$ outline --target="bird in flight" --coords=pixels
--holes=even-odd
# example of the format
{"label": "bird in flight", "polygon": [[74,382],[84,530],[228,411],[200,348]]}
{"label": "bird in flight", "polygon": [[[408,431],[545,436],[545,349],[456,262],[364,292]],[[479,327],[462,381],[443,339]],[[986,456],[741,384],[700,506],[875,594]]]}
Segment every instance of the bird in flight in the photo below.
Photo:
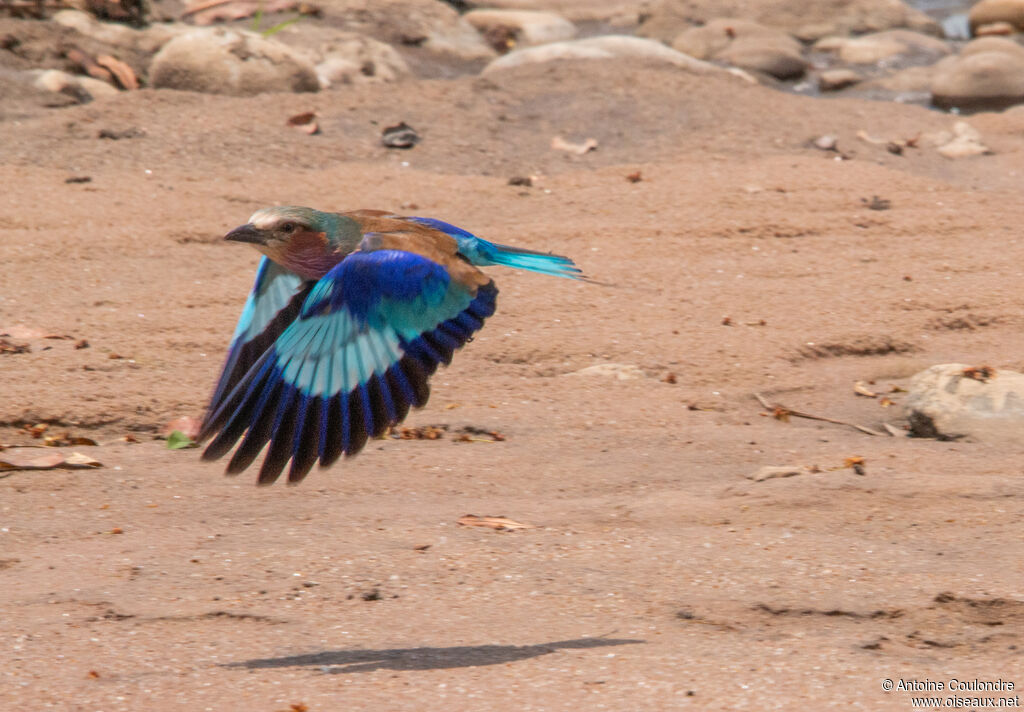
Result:
{"label": "bird in flight", "polygon": [[494,312],[498,289],[478,266],[499,265],[568,278],[583,279],[580,269],[566,257],[491,243],[440,220],[365,210],[337,213],[292,206],[260,209],[247,223],[230,231],[224,239],[251,244],[263,254],[251,294],[246,301],[199,435],[200,442],[212,438],[202,455],[205,460],[221,459],[241,440],[227,464],[227,474],[237,474],[249,467],[269,442],[257,482],[272,485],[290,461],[288,482],[299,483],[318,460],[322,468],[361,450],[369,438],[377,437],[405,418],[410,407],[423,407],[429,396],[429,377],[477,332]]}

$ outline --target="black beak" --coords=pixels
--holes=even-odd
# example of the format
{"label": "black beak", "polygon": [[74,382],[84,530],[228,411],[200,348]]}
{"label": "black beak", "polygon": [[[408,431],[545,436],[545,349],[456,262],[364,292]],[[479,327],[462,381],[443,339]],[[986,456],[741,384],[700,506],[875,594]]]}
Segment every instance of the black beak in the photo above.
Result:
{"label": "black beak", "polygon": [[265,243],[266,237],[265,232],[257,228],[253,224],[249,223],[235,228],[229,232],[224,237],[225,240],[256,244],[260,245]]}

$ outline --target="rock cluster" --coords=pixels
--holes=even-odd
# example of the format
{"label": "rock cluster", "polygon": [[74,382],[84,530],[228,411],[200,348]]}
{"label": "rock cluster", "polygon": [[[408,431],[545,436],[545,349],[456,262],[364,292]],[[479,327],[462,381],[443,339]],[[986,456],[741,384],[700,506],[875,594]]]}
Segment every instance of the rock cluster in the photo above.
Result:
{"label": "rock cluster", "polygon": [[[490,73],[537,62],[628,57],[667,63],[692,72],[729,71],[753,82],[793,82],[798,91],[840,92],[932,104],[943,109],[975,110],[998,109],[1024,102],[1024,47],[1017,33],[1024,32],[1024,0],[981,0],[970,9],[969,26],[977,38],[962,47],[942,38],[939,24],[899,0],[825,0],[811,4],[782,0],[460,0],[331,0],[317,17],[300,16],[285,27],[197,27],[186,22],[154,23],[141,29],[99,20],[84,11],[62,10],[51,18],[63,33],[51,45],[82,48],[85,60],[77,70],[89,76],[46,74],[45,70],[73,71],[55,52],[36,65],[15,65],[25,83],[87,100],[112,96],[125,87],[89,67],[97,52],[128,64],[144,86],[236,95],[333,90],[355,84],[398,81],[411,76],[453,76],[477,72]],[[244,17],[253,0],[228,0],[217,5],[230,17]],[[580,39],[580,22],[598,22],[605,34]],[[114,92],[91,82],[105,80]],[[181,17],[195,20],[187,9]]]}

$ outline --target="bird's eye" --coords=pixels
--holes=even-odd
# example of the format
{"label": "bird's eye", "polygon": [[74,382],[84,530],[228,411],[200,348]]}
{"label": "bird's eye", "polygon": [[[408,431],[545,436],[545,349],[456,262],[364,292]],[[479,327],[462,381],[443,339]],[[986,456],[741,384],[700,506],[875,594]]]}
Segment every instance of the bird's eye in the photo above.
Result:
{"label": "bird's eye", "polygon": [[288,234],[294,232],[297,228],[296,224],[291,222],[287,222],[282,224],[279,228],[281,232]]}

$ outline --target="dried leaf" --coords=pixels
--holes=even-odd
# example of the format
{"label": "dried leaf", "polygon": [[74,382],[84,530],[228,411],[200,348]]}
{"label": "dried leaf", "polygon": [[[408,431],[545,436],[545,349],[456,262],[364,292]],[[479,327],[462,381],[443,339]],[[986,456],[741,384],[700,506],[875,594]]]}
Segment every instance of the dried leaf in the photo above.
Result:
{"label": "dried leaf", "polygon": [[98,468],[103,465],[97,460],[89,456],[74,451],[72,454],[67,456],[62,466],[73,468]]}
{"label": "dried leaf", "polygon": [[457,431],[456,442],[501,442],[506,440],[505,436],[498,431],[485,429],[474,426],[464,426]]}
{"label": "dried leaf", "polygon": [[980,381],[985,382],[994,377],[996,373],[995,369],[989,366],[981,366],[979,367],[970,367],[963,369],[962,374],[964,377]]}
{"label": "dried leaf", "polygon": [[31,346],[27,343],[15,343],[3,338],[0,338],[0,354],[16,354],[31,353]]}
{"label": "dried leaf", "polygon": [[878,395],[876,392],[870,390],[867,383],[863,381],[857,381],[854,385],[854,392],[858,395],[874,398]]}
{"label": "dried leaf", "polygon": [[885,396],[880,399],[879,404],[883,407],[889,407],[894,405],[894,401],[889,398]]}
{"label": "dried leaf", "polygon": [[106,69],[111,73],[121,87],[126,90],[134,90],[139,88],[139,83],[134,71],[128,64],[109,55],[100,55],[95,60],[97,64]]}
{"label": "dried leaf", "polygon": [[400,428],[397,434],[398,439],[409,440],[437,440],[443,438],[448,429],[448,425],[430,425]]}
{"label": "dried leaf", "polygon": [[309,135],[319,134],[320,130],[317,120],[317,112],[305,112],[292,116],[287,120],[286,125],[300,130]]}
{"label": "dried leaf", "polygon": [[632,183],[637,183],[643,181],[643,177],[641,171],[637,171],[626,175],[626,180]]}
{"label": "dried leaf", "polygon": [[457,523],[462,526],[477,527],[485,527],[495,529],[501,531],[513,531],[517,530],[538,528],[534,525],[523,523],[500,516],[479,516],[471,514],[467,514],[457,520]]}
{"label": "dried leaf", "polygon": [[853,456],[845,458],[843,468],[852,468],[857,475],[865,475],[865,459],[860,456]]}
{"label": "dried leaf", "polygon": [[598,143],[597,139],[589,138],[580,143],[571,142],[566,140],[559,136],[555,136],[551,142],[551,149],[565,151],[577,155],[583,155],[598,148]]}
{"label": "dried leaf", "polygon": [[107,69],[99,65],[93,57],[82,50],[76,48],[72,48],[66,51],[66,56],[69,61],[77,65],[83,71],[94,78],[113,84],[113,74]]}
{"label": "dried leaf", "polygon": [[747,475],[748,479],[758,482],[776,478],[784,478],[802,475],[811,473],[815,471],[805,466],[765,466],[753,473]]}
{"label": "dried leaf", "polygon": [[32,437],[37,439],[42,437],[44,433],[48,430],[50,424],[42,423],[31,426],[23,426],[23,429],[27,431]]}
{"label": "dried leaf", "polygon": [[26,452],[21,448],[13,448],[5,451],[0,458],[0,470],[38,470],[51,469],[59,467],[72,468],[94,468],[103,467],[100,462],[92,458],[77,452],[67,455],[57,452],[53,452],[41,455],[35,452]]}
{"label": "dried leaf", "polygon": [[95,440],[81,436],[73,436],[70,432],[66,432],[62,435],[50,435],[43,438],[45,447],[60,447],[80,445],[93,446],[99,445]]}

